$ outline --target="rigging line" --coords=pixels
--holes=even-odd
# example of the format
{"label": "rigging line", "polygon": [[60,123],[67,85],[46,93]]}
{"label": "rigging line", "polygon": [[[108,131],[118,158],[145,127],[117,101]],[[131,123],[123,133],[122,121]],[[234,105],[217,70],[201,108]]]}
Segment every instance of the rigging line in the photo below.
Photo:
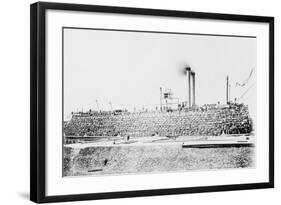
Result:
{"label": "rigging line", "polygon": [[242,98],[244,102],[245,101],[249,99],[249,98],[253,96],[254,93],[252,93],[246,97]]}
{"label": "rigging line", "polygon": [[243,97],[255,84],[254,82],[244,93],[240,96],[238,100],[240,100],[242,97],[243,99]]}
{"label": "rigging line", "polygon": [[250,97],[254,95],[253,94],[256,92],[248,92],[246,96],[245,94],[241,99],[242,100],[246,100]]}
{"label": "rigging line", "polygon": [[252,69],[247,79],[242,83],[240,83],[236,82],[236,87],[239,86],[243,87],[244,86],[247,84],[251,77],[254,69]]}

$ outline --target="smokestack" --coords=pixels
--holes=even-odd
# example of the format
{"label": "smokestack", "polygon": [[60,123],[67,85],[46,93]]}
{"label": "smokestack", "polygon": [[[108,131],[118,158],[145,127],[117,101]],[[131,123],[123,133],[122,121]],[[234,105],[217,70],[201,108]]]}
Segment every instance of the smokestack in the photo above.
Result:
{"label": "smokestack", "polygon": [[192,71],[191,73],[192,81],[192,91],[193,91],[192,95],[192,99],[193,103],[192,101],[192,106],[195,106],[195,72]]}
{"label": "smokestack", "polygon": [[190,83],[191,79],[190,80],[191,76],[191,69],[190,67],[186,67],[187,84],[188,95],[187,100],[188,106],[191,107],[191,81]]}

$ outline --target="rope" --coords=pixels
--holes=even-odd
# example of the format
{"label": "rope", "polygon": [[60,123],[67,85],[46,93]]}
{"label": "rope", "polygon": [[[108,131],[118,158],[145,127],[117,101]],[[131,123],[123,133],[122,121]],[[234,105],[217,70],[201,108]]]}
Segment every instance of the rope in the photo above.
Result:
{"label": "rope", "polygon": [[254,82],[244,93],[240,96],[238,100],[242,99],[247,92],[256,84]]}
{"label": "rope", "polygon": [[251,94],[244,98],[242,98],[244,102],[245,101],[249,99],[249,98],[253,96],[254,93],[251,93]]}
{"label": "rope", "polygon": [[252,69],[247,79],[242,83],[240,83],[236,82],[236,87],[239,86],[243,87],[247,84],[251,77],[254,69]]}

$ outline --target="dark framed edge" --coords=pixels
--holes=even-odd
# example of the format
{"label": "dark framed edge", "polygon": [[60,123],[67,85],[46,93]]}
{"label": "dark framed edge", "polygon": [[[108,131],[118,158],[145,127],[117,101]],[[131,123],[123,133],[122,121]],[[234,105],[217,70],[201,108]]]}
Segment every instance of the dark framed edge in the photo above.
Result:
{"label": "dark framed edge", "polygon": [[[30,200],[39,203],[85,200],[91,200],[117,198],[132,197],[179,194],[206,192],[212,192],[253,189],[270,188],[274,188],[274,17],[256,16],[228,14],[193,12],[139,8],[117,7],[76,4],[53,3],[43,2],[38,2],[30,5]],[[92,12],[113,13],[144,15],[154,16],[187,18],[210,19],[221,20],[244,21],[262,23],[269,23],[269,181],[261,183],[238,184],[214,186],[209,186],[180,188],[144,190],[120,192],[115,192],[97,193],[68,195],[46,196],[45,161],[46,156],[45,153],[46,138],[45,133],[46,102],[45,91],[46,87],[45,82],[45,21],[47,9],[63,10]]]}

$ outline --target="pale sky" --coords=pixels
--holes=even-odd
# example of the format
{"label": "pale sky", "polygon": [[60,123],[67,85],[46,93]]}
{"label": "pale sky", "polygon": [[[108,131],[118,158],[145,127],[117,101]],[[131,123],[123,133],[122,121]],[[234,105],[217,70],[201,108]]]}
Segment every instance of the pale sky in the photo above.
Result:
{"label": "pale sky", "polygon": [[[96,102],[98,99],[99,107],[104,110],[109,110],[111,101],[113,109],[127,108],[132,109],[133,107],[140,108],[144,105],[153,104],[159,104],[159,87],[170,88],[176,97],[182,101],[186,101],[187,92],[186,77],[181,72],[188,63],[196,74],[196,104],[200,105],[220,102],[224,104],[226,96],[226,76],[229,75],[231,86],[231,98],[239,97],[251,86],[242,100],[255,109],[256,103],[256,38],[212,36],[150,33],[75,29],[64,29],[64,118],[69,115],[71,111],[97,109]],[[254,71],[249,83],[243,88],[235,87],[235,83],[245,81],[254,67]]]}

